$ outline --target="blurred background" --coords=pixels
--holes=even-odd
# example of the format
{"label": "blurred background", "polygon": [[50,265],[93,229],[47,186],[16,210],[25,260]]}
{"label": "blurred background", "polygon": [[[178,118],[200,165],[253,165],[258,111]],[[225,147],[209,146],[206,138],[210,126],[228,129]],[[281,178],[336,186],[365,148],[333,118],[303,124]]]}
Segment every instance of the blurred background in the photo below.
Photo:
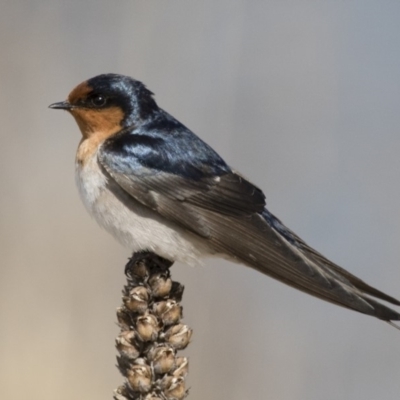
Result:
{"label": "blurred background", "polygon": [[[122,248],[89,217],[79,199],[74,180],[74,156],[81,134],[69,114],[47,109],[50,103],[63,100],[76,84],[99,73],[114,72],[130,75],[146,83],[159,104],[213,146],[228,162],[266,191],[269,209],[320,252],[387,293],[400,297],[400,156],[400,23],[399,1],[258,1],[244,0],[104,1],[17,0],[3,2],[0,8],[0,145],[0,399],[109,399],[122,380],[115,367],[114,339],[118,331],[115,314],[124,280],[123,269],[130,251]],[[190,356],[190,400],[263,398],[284,400],[399,399],[400,387],[400,332],[375,319],[334,306],[301,293],[245,267],[211,259],[202,267],[173,266],[173,278],[186,286],[184,302],[185,322],[194,328],[193,342],[184,353]]]}

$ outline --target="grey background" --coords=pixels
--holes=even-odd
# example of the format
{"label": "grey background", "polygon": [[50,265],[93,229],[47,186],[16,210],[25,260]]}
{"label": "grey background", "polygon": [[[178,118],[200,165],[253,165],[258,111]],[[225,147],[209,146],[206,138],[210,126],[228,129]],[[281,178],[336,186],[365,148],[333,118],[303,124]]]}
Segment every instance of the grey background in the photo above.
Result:
{"label": "grey background", "polygon": [[[81,134],[70,115],[46,109],[50,103],[63,100],[76,84],[101,72],[125,73],[145,82],[161,105],[212,145],[223,157],[265,191],[270,209],[309,243],[336,262],[388,293],[400,298],[400,213],[399,105],[400,95],[400,3],[396,1],[201,0],[37,1],[4,1],[0,7],[0,184],[0,399],[111,399],[113,390],[122,380],[114,366],[115,308],[119,305],[124,263],[130,254],[91,221],[80,202],[74,182],[74,154]],[[314,299],[243,267],[211,259],[198,269],[176,264],[173,277],[186,285],[184,305],[185,321],[194,328],[193,344],[184,352],[190,356],[190,399],[243,399],[256,398],[290,400],[377,399],[398,400],[400,391],[400,332],[379,321]]]}

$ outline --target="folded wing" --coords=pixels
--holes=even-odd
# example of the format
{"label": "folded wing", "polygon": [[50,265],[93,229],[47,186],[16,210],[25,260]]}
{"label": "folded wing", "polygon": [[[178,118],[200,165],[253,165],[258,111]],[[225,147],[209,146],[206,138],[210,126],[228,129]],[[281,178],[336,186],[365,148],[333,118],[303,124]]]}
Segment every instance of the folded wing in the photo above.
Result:
{"label": "folded wing", "polygon": [[400,320],[400,314],[371,298],[373,296],[400,306],[399,301],[368,285],[358,278],[328,260],[310,247],[265,209],[265,197],[261,190],[233,171],[217,176],[207,176],[195,180],[176,174],[157,171],[127,161],[118,166],[107,151],[107,147],[103,146],[99,153],[98,160],[108,175],[133,198],[167,218],[179,224],[189,231],[204,238],[215,252],[226,254],[259,271],[293,287],[332,303],[370,315],[386,321]]}

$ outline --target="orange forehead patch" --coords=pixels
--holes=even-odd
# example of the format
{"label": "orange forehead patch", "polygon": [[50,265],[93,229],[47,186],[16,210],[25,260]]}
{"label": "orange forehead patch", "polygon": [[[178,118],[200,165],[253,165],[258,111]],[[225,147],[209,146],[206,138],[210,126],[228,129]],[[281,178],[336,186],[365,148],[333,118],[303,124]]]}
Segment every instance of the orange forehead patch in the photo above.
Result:
{"label": "orange forehead patch", "polygon": [[88,85],[87,81],[84,81],[73,89],[70,93],[68,97],[68,100],[70,104],[74,104],[78,101],[87,97],[87,95],[94,89]]}

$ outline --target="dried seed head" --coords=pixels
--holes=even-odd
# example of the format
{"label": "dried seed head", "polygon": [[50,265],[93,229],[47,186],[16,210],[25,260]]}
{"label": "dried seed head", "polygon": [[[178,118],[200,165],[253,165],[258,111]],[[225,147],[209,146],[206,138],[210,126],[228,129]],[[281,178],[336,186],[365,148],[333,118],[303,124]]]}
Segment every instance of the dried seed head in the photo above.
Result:
{"label": "dried seed head", "polygon": [[131,311],[137,313],[142,314],[146,311],[148,307],[148,303],[149,295],[146,288],[142,286],[135,286],[129,293],[129,295],[123,298],[124,303],[127,308]]}
{"label": "dried seed head", "polygon": [[182,308],[180,302],[184,288],[181,284],[171,281],[169,267],[172,263],[159,257],[152,253],[143,252],[134,254],[125,269],[128,281],[123,291],[123,306],[117,310],[117,316],[121,332],[116,341],[116,346],[119,352],[117,360],[119,370],[126,379],[125,383],[114,393],[114,400],[129,400],[133,399],[148,400],[182,400],[187,394],[184,380],[188,371],[188,360],[184,357],[176,357],[176,351],[184,348],[188,345],[193,331],[185,325],[179,323],[182,317]]}
{"label": "dried seed head", "polygon": [[129,316],[126,311],[125,307],[121,307],[117,308],[117,315],[118,323],[122,331],[123,330],[129,330],[131,325],[131,321]]}
{"label": "dried seed head", "polygon": [[163,400],[162,398],[154,394],[150,394],[152,393],[148,394],[144,399],[145,400]]}
{"label": "dried seed head", "polygon": [[183,294],[184,290],[184,285],[180,284],[179,282],[173,281],[171,290],[170,297],[178,302],[180,302],[182,299]]}
{"label": "dried seed head", "polygon": [[165,332],[165,338],[166,342],[176,349],[179,350],[184,349],[189,343],[190,339],[192,335],[192,331],[187,325],[181,324],[173,326]]}
{"label": "dried seed head", "polygon": [[142,393],[146,393],[150,391],[152,382],[152,376],[150,367],[146,365],[132,365],[128,372],[127,378],[130,385],[133,390]]}
{"label": "dried seed head", "polygon": [[158,316],[162,315],[162,314],[165,310],[167,302],[168,301],[158,301],[160,302],[155,302],[153,305],[153,312]]}
{"label": "dried seed head", "polygon": [[175,300],[169,300],[156,303],[152,306],[155,313],[162,321],[165,326],[168,326],[177,323],[181,319],[182,315],[182,308]]}
{"label": "dried seed head", "polygon": [[156,298],[162,298],[168,295],[170,292],[172,285],[172,280],[166,275],[168,274],[158,272],[154,274],[149,278],[148,282],[150,287],[152,291],[153,296]]}
{"label": "dried seed head", "polygon": [[185,388],[185,383],[183,378],[181,377],[178,378],[173,376],[168,376],[168,375],[164,377],[162,381],[162,385],[165,397],[168,400],[182,400],[185,396],[186,393]]}
{"label": "dried seed head", "polygon": [[129,400],[128,398],[118,393],[116,392],[118,391],[114,391],[114,395],[113,396],[114,400]]}
{"label": "dried seed head", "polygon": [[185,357],[177,357],[175,361],[175,368],[173,372],[172,371],[172,375],[176,377],[180,377],[184,378],[187,376],[188,372],[188,359]]}
{"label": "dried seed head", "polygon": [[150,350],[148,354],[148,357],[151,362],[155,373],[158,374],[164,374],[170,371],[174,367],[175,363],[175,352],[170,347],[164,346],[158,346],[160,347],[155,347]]}
{"label": "dried seed head", "polygon": [[153,341],[157,339],[159,330],[160,330],[159,324],[157,318],[153,315],[148,313],[144,315],[137,318],[136,325],[137,332],[143,342]]}
{"label": "dried seed head", "polygon": [[113,394],[114,400],[129,400],[128,394],[125,392],[127,392],[125,386],[120,386],[115,390]]}
{"label": "dried seed head", "polygon": [[136,336],[134,331],[122,331],[116,339],[116,347],[119,352],[122,356],[126,357],[131,360],[135,360],[140,354],[140,352],[135,339]]}
{"label": "dried seed head", "polygon": [[145,358],[141,357],[142,358],[137,358],[134,363],[136,365],[148,365],[148,364]]}

